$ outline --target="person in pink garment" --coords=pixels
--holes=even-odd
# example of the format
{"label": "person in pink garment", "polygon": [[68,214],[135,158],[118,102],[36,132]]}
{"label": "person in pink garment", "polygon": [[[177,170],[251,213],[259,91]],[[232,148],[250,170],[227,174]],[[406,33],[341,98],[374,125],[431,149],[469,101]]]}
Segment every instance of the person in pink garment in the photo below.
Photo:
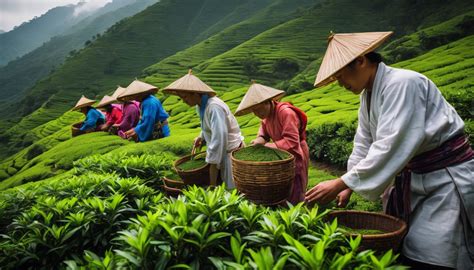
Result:
{"label": "person in pink garment", "polygon": [[105,123],[100,126],[99,129],[103,131],[109,131],[110,133],[110,128],[115,124],[120,122],[122,118],[122,106],[118,104],[112,104],[117,101],[114,97],[106,95],[105,95],[96,107],[101,110],[105,113]]}
{"label": "person in pink garment", "polygon": [[110,127],[111,127],[115,124],[120,123],[122,120],[122,106],[118,104],[109,104],[105,106],[104,105],[103,109],[105,112],[106,118],[106,122],[105,124],[101,126],[101,130],[104,131],[109,131]]}
{"label": "person in pink garment", "polygon": [[303,111],[289,103],[276,101],[284,95],[284,91],[253,83],[243,99],[236,112],[236,115],[242,115],[246,113],[252,112],[262,120],[261,125],[256,138],[250,144],[259,144],[285,150],[291,153],[295,156],[295,177],[290,195],[287,201],[293,204],[296,204],[303,201],[308,181],[309,149],[306,140],[306,130],[307,118]]}
{"label": "person in pink garment", "polygon": [[121,122],[114,125],[114,128],[117,128],[118,132],[118,135],[123,138],[126,138],[126,135],[124,133],[137,125],[140,119],[140,103],[136,101],[125,101],[123,105],[122,115],[122,119]]}

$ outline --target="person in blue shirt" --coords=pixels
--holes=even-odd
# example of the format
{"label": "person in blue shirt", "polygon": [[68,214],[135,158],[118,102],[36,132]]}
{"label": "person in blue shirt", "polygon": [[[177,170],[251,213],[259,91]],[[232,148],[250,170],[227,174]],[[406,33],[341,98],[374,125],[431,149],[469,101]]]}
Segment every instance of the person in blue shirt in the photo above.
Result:
{"label": "person in blue shirt", "polygon": [[83,95],[72,110],[78,110],[82,112],[86,117],[79,129],[80,130],[79,134],[100,130],[100,126],[105,123],[105,116],[98,110],[91,106],[95,103],[95,100],[88,99]]}
{"label": "person in blue shirt", "polygon": [[157,92],[157,88],[149,84],[136,80],[130,84],[125,92],[118,96],[118,100],[128,101],[133,100],[139,101],[141,104],[141,118],[137,126],[125,132],[126,138],[132,138],[135,140],[140,142],[167,137],[170,135],[170,129],[167,120],[169,116],[163,107],[161,103],[153,94]]}
{"label": "person in blue shirt", "polygon": [[81,112],[86,115],[86,119],[84,120],[83,124],[80,129],[82,131],[98,131],[100,126],[105,123],[105,118],[104,116],[100,111],[95,108],[91,106],[89,106],[81,108]]}

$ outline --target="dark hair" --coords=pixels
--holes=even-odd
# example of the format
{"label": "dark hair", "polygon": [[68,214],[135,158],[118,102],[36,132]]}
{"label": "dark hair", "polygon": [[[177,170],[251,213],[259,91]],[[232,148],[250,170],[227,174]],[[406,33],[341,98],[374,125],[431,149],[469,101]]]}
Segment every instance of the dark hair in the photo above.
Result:
{"label": "dark hair", "polygon": [[[376,52],[372,51],[364,55],[371,63],[375,63],[377,64],[383,61],[383,59],[382,55]],[[347,65],[350,67],[353,68],[356,61],[356,59],[355,59]]]}
{"label": "dark hair", "polygon": [[365,55],[369,60],[369,61],[373,63],[377,63],[377,64],[383,61],[383,59],[382,55],[376,52],[372,52],[374,51],[370,52]]}

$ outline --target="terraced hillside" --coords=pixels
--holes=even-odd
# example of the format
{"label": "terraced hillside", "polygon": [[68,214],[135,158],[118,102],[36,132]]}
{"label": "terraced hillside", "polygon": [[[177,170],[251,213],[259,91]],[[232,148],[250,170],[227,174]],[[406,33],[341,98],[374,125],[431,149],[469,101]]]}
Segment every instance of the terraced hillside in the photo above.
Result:
{"label": "terraced hillside", "polygon": [[19,100],[23,97],[24,92],[34,85],[38,80],[45,77],[59,67],[63,62],[66,57],[72,56],[81,48],[99,36],[112,25],[124,18],[135,14],[144,9],[148,6],[157,2],[156,0],[141,0],[139,1],[127,0],[125,1],[117,1],[110,3],[99,11],[95,12],[100,14],[95,14],[79,22],[67,32],[50,39],[34,50],[19,58],[10,62],[5,66],[0,68],[0,88],[3,94],[0,99],[6,103],[0,110],[0,114],[5,118],[14,118],[19,116],[16,109],[17,104],[10,106],[7,105]]}
{"label": "terraced hillside", "polygon": [[[336,31],[349,31],[357,29],[372,29],[362,23],[364,17],[384,7],[388,10],[401,9],[403,5],[397,7],[378,4],[368,1],[354,7],[349,1],[338,0],[319,4],[303,13],[296,3],[282,0],[269,4],[263,0],[259,9],[248,15],[248,19],[227,28],[206,40],[164,59],[142,71],[145,81],[162,86],[183,75],[188,67],[196,65],[195,73],[220,92],[221,96],[234,110],[248,87],[249,76],[245,73],[245,61],[259,59],[255,78],[260,82],[278,87],[287,86],[295,82],[302,82],[311,85],[326,43],[326,30],[334,26]],[[103,75],[97,83],[90,78],[99,77],[91,66],[91,74],[84,72],[77,74],[73,71],[81,70],[96,55],[106,55],[105,46],[125,34],[133,35],[133,30],[148,23],[148,15],[167,11],[174,8],[166,2],[162,2],[163,6],[155,5],[138,16],[124,21],[77,55],[69,60],[67,64],[44,81],[34,91],[50,97],[40,108],[5,133],[3,139],[9,139],[12,149],[24,149],[4,160],[0,166],[0,179],[8,179],[13,186],[24,180],[31,181],[40,179],[45,175],[37,173],[46,169],[48,175],[58,174],[49,164],[40,170],[33,169],[38,162],[31,163],[32,159],[41,160],[42,155],[47,155],[48,151],[68,140],[69,126],[82,117],[79,113],[69,112],[58,118],[80,94],[98,95],[111,92],[115,87],[102,88],[100,84],[131,80],[125,76],[125,66],[118,65],[116,74]],[[326,88],[291,95],[286,98],[307,112],[310,117],[309,141],[313,157],[343,166],[350,149],[355,126],[358,98],[334,84]],[[396,64],[424,72],[440,85],[443,92],[467,121],[469,130],[472,130],[472,81],[468,75],[472,70],[471,40],[468,38],[445,46],[409,61]],[[174,138],[179,138],[185,134],[191,134],[199,125],[193,108],[189,108],[175,97],[160,96],[170,114]],[[417,38],[421,32],[435,35],[444,31],[452,32],[459,28],[459,23],[468,21],[473,12],[467,9],[462,14],[440,24],[421,29],[409,35],[394,39],[392,45]],[[229,8],[226,18],[217,19],[215,24],[201,27],[203,35],[209,35],[219,24],[223,27],[232,21],[241,19],[238,14],[241,10],[256,5],[248,1],[248,5],[239,5]],[[248,115],[238,119],[248,141],[254,136],[259,122],[255,117]],[[353,17],[359,24],[350,24],[337,17],[350,8],[359,8],[363,10]],[[140,63],[125,54],[128,49],[140,44],[128,41],[134,46],[117,46],[114,50],[128,59],[138,67]],[[289,77],[287,71],[279,78],[277,69],[282,67],[294,71]],[[289,21],[281,23],[275,20],[275,14],[286,15]],[[209,1],[202,4],[201,16],[205,10],[215,8]],[[48,93],[47,85],[59,87],[58,93]],[[193,27],[198,27],[203,17],[196,16]],[[425,17],[426,21],[432,21],[437,12]],[[390,45],[392,49],[385,49],[385,54],[391,53],[396,46]],[[78,81],[90,83],[79,86]],[[301,5],[307,5],[308,1],[301,1]],[[170,40],[168,46],[178,41]],[[391,20],[386,19],[380,25],[387,23]],[[298,63],[298,71],[292,63]],[[78,153],[70,161],[82,155]],[[346,8],[339,12],[341,6]],[[184,137],[191,140],[193,136]]]}
{"label": "terraced hillside", "polygon": [[[191,66],[195,66],[196,72],[218,90],[245,85],[250,78],[288,90],[290,93],[312,88],[308,76],[297,75],[303,71],[309,71],[314,69],[324,48],[324,41],[328,29],[347,31],[375,30],[367,20],[379,19],[378,27],[385,29],[414,29],[416,25],[435,21],[466,8],[466,3],[462,2],[457,5],[448,5],[442,13],[439,6],[428,6],[421,12],[427,16],[414,16],[414,24],[410,26],[400,25],[396,15],[400,12],[413,13],[404,2],[382,3],[370,1],[362,1],[355,4],[349,1],[341,0],[320,3],[305,12],[301,9],[310,1],[293,2],[280,0],[266,7],[267,1],[261,1],[260,10],[255,7],[255,2],[249,2],[229,9],[229,14],[214,24],[202,28],[203,36],[208,35],[219,26],[223,27],[232,22],[242,18],[241,9],[253,7],[248,15],[249,20],[243,21],[189,49],[181,52],[145,70],[143,76],[150,75],[146,80],[161,86],[180,76]],[[143,18],[151,17],[156,6],[143,13],[125,21],[72,58],[59,70],[35,86],[20,108],[27,113],[41,104],[40,108],[24,118],[0,137],[4,156],[32,143],[24,132],[61,115],[74,100],[79,96],[79,92],[92,96],[110,93],[116,84],[126,84],[138,74],[139,65],[155,59],[154,54],[164,55],[163,50],[157,49],[168,46],[174,50],[180,46],[173,46],[173,41],[166,40],[166,44],[159,43],[144,34],[141,40],[136,34],[150,26],[143,23]],[[186,28],[185,34],[198,28],[206,10],[216,11],[212,3],[204,1],[198,17],[192,21],[192,29]],[[267,27],[272,27],[277,23],[283,23],[264,32],[237,46],[243,40],[259,33]],[[111,52],[102,49],[113,44],[114,48]],[[127,41],[131,37],[143,46]],[[175,27],[179,25],[166,20],[162,21]],[[159,46],[151,51],[150,43]],[[167,8],[166,1],[157,6]],[[138,60],[137,53],[143,56]],[[98,59],[102,62],[93,65]],[[185,43],[182,38],[178,44]]]}
{"label": "terraced hillside", "polygon": [[[127,143],[123,145],[117,137],[103,134],[90,134],[69,140],[69,125],[82,117],[79,113],[69,113],[36,129],[32,133],[39,137],[45,137],[0,165],[0,176],[5,179],[0,186],[4,188],[14,186],[25,182],[34,181],[62,173],[73,167],[73,161],[97,152],[107,152],[113,149],[121,153],[140,154],[170,152],[176,156],[190,151],[192,139],[199,133],[199,120],[194,109],[187,106],[174,96],[170,96],[164,103],[165,108],[173,114],[170,119],[172,134],[170,138],[144,143]],[[283,99],[291,102],[305,111],[309,117],[308,134],[311,152],[314,157],[334,163],[344,162],[351,150],[353,134],[356,126],[358,105],[358,97],[334,83],[323,88],[287,96]],[[430,51],[416,58],[398,63],[393,66],[415,70],[423,73],[439,85],[442,92],[449,96],[455,93],[469,97],[474,97],[473,80],[474,51],[467,49],[474,46],[474,36],[470,36]],[[237,118],[247,142],[254,138],[260,121],[254,115],[248,115]],[[246,91],[246,87],[239,87],[220,96],[230,107],[234,111]],[[472,111],[459,107],[458,109],[473,133]],[[328,179],[329,175],[323,175],[312,182]],[[75,144],[75,149],[66,149]],[[54,131],[61,127],[60,131]]]}
{"label": "terraced hillside", "polygon": [[[14,106],[19,115],[25,115],[18,124],[3,133],[1,138],[3,149],[2,154],[16,151],[24,145],[31,144],[25,136],[25,131],[30,130],[59,116],[71,107],[77,98],[82,94],[93,97],[112,92],[117,84],[126,85],[141,73],[142,69],[197,42],[200,34],[209,35],[235,21],[244,20],[268,5],[277,6],[281,9],[273,14],[282,16],[293,13],[298,7],[304,6],[310,2],[306,0],[296,1],[280,1],[286,5],[269,4],[268,0],[250,1],[227,1],[207,0],[193,1],[189,0],[169,1],[164,0],[131,18],[126,19],[115,25],[99,38],[67,60],[62,67],[43,80],[37,83],[22,102]],[[290,2],[300,4],[286,4]]]}

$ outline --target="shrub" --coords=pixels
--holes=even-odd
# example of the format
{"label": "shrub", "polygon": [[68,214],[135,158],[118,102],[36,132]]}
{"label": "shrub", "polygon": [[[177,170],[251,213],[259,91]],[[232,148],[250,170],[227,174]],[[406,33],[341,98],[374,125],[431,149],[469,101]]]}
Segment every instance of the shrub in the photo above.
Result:
{"label": "shrub", "polygon": [[240,65],[241,63],[244,72],[249,78],[259,73],[259,69],[260,61],[258,58],[251,54],[249,54],[243,59],[242,59]]}
{"label": "shrub", "polygon": [[298,62],[297,62],[292,59],[284,58],[280,58],[275,61],[272,66],[272,71],[275,73],[273,74],[279,77],[279,78],[286,79],[293,77],[300,69]]}
{"label": "shrub", "polygon": [[30,160],[37,156],[38,156],[47,150],[43,145],[37,144],[33,144],[29,149],[26,154],[26,159]]}
{"label": "shrub", "polygon": [[307,140],[310,152],[312,158],[321,160],[343,167],[347,166],[347,161],[352,151],[353,139],[357,126],[357,121],[352,122],[342,123],[329,123],[323,124],[307,131]]}

